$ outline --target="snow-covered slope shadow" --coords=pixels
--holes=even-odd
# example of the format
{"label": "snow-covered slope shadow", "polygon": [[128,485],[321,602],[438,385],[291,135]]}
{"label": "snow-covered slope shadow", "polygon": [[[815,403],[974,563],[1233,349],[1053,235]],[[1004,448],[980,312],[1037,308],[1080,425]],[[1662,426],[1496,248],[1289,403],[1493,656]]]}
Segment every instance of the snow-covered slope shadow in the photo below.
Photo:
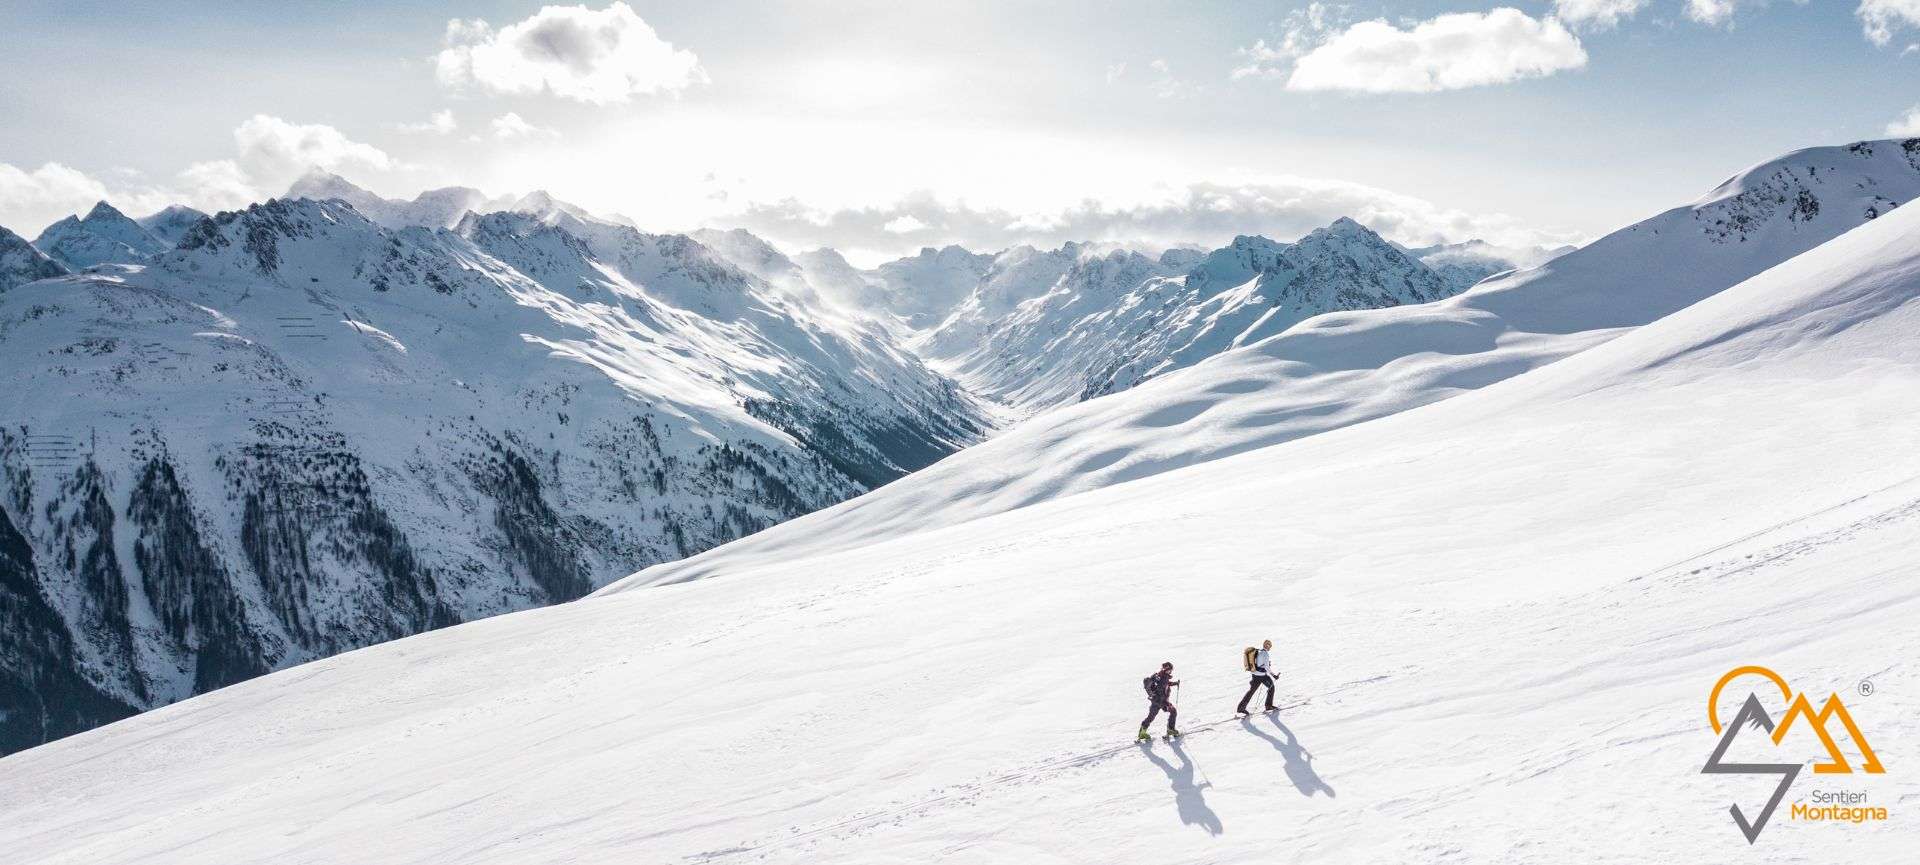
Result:
{"label": "snow-covered slope shadow", "polygon": [[1221,354],[1123,393],[1047,412],[887,488],[695,557],[654,567],[619,585],[667,583],[936,528],[1348,426],[1459,395],[1561,360],[1692,304],[1920,196],[1920,139],[1802,150],[1742,172],[1699,200],[1628,227],[1541,266],[1488,280],[1462,295],[1435,303],[1320,315],[1263,342]]}
{"label": "snow-covered slope shadow", "polygon": [[[1544,370],[1388,418],[893,541],[472,623],[318,661],[0,760],[0,847],[27,862],[358,862],[376,837],[383,862],[1016,862],[1823,861],[1896,861],[1912,849],[1904,822],[1815,827],[1779,820],[1751,847],[1727,818],[1727,803],[1765,796],[1751,778],[1699,774],[1716,739],[1700,709],[1716,677],[1733,666],[1763,662],[1817,695],[1871,677],[1877,692],[1848,706],[1892,767],[1920,733],[1919,632],[1920,451],[1911,447],[1920,394],[1920,208],[1898,211],[1691,308]],[[1143,703],[1134,682],[1165,659],[1181,678],[1182,750],[1129,743]],[[1238,649],[1273,637],[1284,713],[1243,725],[1227,716],[1245,685]],[[1920,797],[1920,776],[1896,769],[1847,784],[1896,807]]]}

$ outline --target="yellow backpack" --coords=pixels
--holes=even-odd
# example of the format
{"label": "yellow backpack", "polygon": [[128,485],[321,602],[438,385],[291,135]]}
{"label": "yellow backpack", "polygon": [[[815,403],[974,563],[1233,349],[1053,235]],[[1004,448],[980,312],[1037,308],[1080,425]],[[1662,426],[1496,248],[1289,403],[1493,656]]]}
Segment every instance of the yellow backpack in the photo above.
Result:
{"label": "yellow backpack", "polygon": [[1255,662],[1258,650],[1253,647],[1246,647],[1243,652],[1243,662],[1246,671],[1251,672],[1255,670]]}

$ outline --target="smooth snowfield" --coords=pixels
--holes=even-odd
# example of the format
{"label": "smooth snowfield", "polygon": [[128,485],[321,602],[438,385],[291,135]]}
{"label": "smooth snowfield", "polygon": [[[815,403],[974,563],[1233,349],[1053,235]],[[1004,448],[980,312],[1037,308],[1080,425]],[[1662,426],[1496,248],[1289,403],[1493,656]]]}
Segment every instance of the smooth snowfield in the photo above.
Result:
{"label": "smooth snowfield", "polygon": [[899,537],[1314,435],[1458,396],[1575,355],[1739,283],[1887,212],[1893,202],[1920,199],[1920,139],[1801,150],[1743,171],[1699,199],[1625,228],[1537,268],[1504,274],[1444,301],[1320,315],[1263,341],[1228,351],[1120,394],[1047,412],[922,471],[920,476],[698,556],[655,566],[620,585],[674,582],[826,552],[852,542]]}
{"label": "smooth snowfield", "polygon": [[[1919,725],[1920,451],[1912,447],[1920,393],[1920,207],[1894,213],[1683,312],[1559,364],[1447,402],[1341,430],[908,538],[680,585],[628,591],[442,630],[314,662],[0,760],[0,848],[20,862],[743,862],[1896,861],[1913,850]],[[1764,663],[1816,697],[1839,690],[1888,774],[1802,777],[1788,801],[1820,788],[1866,791],[1892,818],[1859,826],[1794,823],[1782,812],[1750,848],[1726,812],[1763,803],[1772,779],[1698,773],[1716,739],[1705,722],[1707,692],[1726,669]],[[1128,745],[1143,706],[1135,682],[1165,658],[1180,666],[1185,744]],[[1240,647],[1273,637],[1285,713],[1220,724],[1241,692]]]}

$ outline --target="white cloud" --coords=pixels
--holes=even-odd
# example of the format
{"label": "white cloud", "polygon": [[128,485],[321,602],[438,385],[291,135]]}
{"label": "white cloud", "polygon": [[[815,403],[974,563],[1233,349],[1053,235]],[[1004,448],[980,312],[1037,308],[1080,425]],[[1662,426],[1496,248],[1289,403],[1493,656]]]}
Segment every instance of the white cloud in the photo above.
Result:
{"label": "white cloud", "polygon": [[1324,3],[1316,2],[1288,14],[1283,35],[1277,44],[1270,45],[1265,39],[1257,40],[1253,45],[1236,50],[1236,55],[1244,59],[1230,73],[1230,79],[1259,78],[1285,78],[1290,71],[1293,61],[1324,42],[1336,26],[1335,19],[1346,7],[1336,9]]}
{"label": "white cloud", "polygon": [[903,234],[923,230],[929,226],[911,214],[904,214],[885,223],[881,227],[883,231],[896,234]]}
{"label": "white cloud", "polygon": [[556,138],[560,135],[557,130],[547,127],[538,126],[525,120],[515,112],[509,112],[492,120],[490,124],[494,137],[504,140],[520,138]]}
{"label": "white cloud", "polygon": [[1554,14],[1562,21],[1604,30],[1616,26],[1620,20],[1633,17],[1638,11],[1647,5],[1647,0],[1554,0]]}
{"label": "white cloud", "polygon": [[1233,79],[1256,77],[1280,77],[1286,73],[1286,64],[1293,58],[1280,48],[1271,46],[1263,39],[1258,39],[1253,45],[1236,49],[1236,55],[1243,58],[1242,62],[1231,71],[1229,77]]}
{"label": "white cloud", "polygon": [[1920,0],[1862,0],[1856,12],[1863,24],[1867,38],[1877,46],[1886,47],[1893,41],[1896,31],[1907,28],[1920,30]]}
{"label": "white cloud", "polygon": [[1920,104],[1912,108],[1902,117],[1889,124],[1885,127],[1885,134],[1891,137],[1903,138],[1908,137],[1920,137]]}
{"label": "white cloud", "polygon": [[[1525,246],[1581,241],[1575,234],[1546,232],[1506,216],[1473,214],[1439,207],[1424,200],[1358,184],[1296,177],[1268,177],[1237,183],[1195,183],[1169,192],[1158,200],[1121,206],[1090,200],[1056,211],[1026,213],[943,200],[925,191],[884,206],[820,210],[793,200],[751,205],[741,211],[708,220],[714,227],[743,227],[795,249],[829,245],[857,259],[873,260],[903,254],[922,242],[957,243],[979,250],[995,250],[1022,243],[1053,247],[1070,240],[1164,247],[1183,244],[1218,245],[1238,234],[1258,233],[1286,241],[1345,216],[1353,217],[1390,238],[1413,246],[1477,238],[1498,244]],[[909,229],[915,234],[911,243],[900,235]]]}
{"label": "white cloud", "polygon": [[[149,186],[128,186],[110,183],[61,163],[49,162],[31,171],[0,162],[0,224],[31,240],[48,225],[70,215],[83,214],[99,201],[106,201],[129,215],[140,216],[156,211],[177,199],[172,192]],[[129,183],[139,180],[138,172],[109,168],[108,175]]]}
{"label": "white cloud", "polygon": [[249,179],[244,169],[234,160],[224,159],[196,163],[179,173],[179,179],[186,192],[185,198],[196,208],[209,212],[241,208],[261,198],[260,192]]}
{"label": "white cloud", "polygon": [[386,171],[396,166],[395,161],[383,151],[369,144],[353,141],[337,129],[326,124],[296,124],[271,115],[257,114],[235,127],[234,138],[239,150],[238,164],[254,187],[275,191],[309,169]]}
{"label": "white cloud", "polygon": [[[1730,25],[1734,18],[1741,10],[1761,8],[1768,5],[1768,0],[1687,0],[1685,11],[1686,16],[1696,22],[1710,26]],[[1796,4],[1805,5],[1808,0],[1793,0]]]}
{"label": "white cloud", "polygon": [[1149,62],[1148,67],[1155,75],[1150,87],[1158,98],[1173,99],[1197,95],[1204,91],[1201,87],[1182,80],[1175,75],[1170,64],[1163,58],[1156,58]]}
{"label": "white cloud", "polygon": [[6,163],[0,163],[0,215],[5,217],[7,227],[31,240],[41,228],[68,215],[86,210],[95,202],[110,197],[105,184],[79,171],[59,163],[49,162],[31,172]]}
{"label": "white cloud", "polygon": [[1588,56],[1577,38],[1555,18],[1535,19],[1516,9],[1500,7],[1485,13],[1445,14],[1402,30],[1382,19],[1357,23],[1323,41],[1294,62],[1286,87],[1300,91],[1431,92],[1506,83],[1584,67]]}
{"label": "white cloud", "polygon": [[397,128],[402,132],[447,135],[457,131],[459,125],[453,113],[449,108],[434,112],[426,121],[415,123],[406,123],[398,124]]}
{"label": "white cloud", "polygon": [[547,6],[525,20],[496,29],[483,20],[450,20],[446,33],[446,46],[436,57],[437,78],[447,85],[472,86],[498,93],[521,94],[549,93],[557,97],[595,104],[619,103],[641,94],[676,93],[707,79],[694,54],[666,42],[624,2],[615,2],[602,11],[583,6]]}
{"label": "white cloud", "polygon": [[1687,17],[1697,22],[1711,26],[1717,26],[1730,21],[1738,7],[1742,5],[1741,0],[1688,0],[1685,9]]}
{"label": "white cloud", "polygon": [[352,140],[335,128],[322,124],[298,124],[260,113],[234,128],[235,157],[196,162],[179,172],[170,184],[134,185],[140,176],[115,171],[111,183],[59,163],[48,163],[31,172],[0,162],[0,223],[22,234],[37,234],[39,228],[69,214],[83,212],[102,199],[134,217],[153,212],[176,202],[209,211],[238,208],[282,192],[298,175],[312,168],[347,171],[387,171],[399,167],[398,162],[376,147]]}

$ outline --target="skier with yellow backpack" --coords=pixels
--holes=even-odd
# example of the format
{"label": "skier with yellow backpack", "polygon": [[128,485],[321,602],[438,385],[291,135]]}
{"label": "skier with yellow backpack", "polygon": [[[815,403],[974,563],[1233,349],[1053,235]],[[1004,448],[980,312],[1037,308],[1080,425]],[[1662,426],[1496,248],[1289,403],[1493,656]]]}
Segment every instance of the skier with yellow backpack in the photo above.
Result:
{"label": "skier with yellow backpack", "polygon": [[1276,710],[1274,703],[1274,679],[1270,665],[1271,640],[1265,640],[1259,650],[1249,646],[1243,652],[1243,661],[1246,671],[1251,674],[1250,686],[1236,708],[1236,715],[1250,715],[1248,704],[1257,690],[1263,686],[1266,688],[1264,711],[1271,712]]}

